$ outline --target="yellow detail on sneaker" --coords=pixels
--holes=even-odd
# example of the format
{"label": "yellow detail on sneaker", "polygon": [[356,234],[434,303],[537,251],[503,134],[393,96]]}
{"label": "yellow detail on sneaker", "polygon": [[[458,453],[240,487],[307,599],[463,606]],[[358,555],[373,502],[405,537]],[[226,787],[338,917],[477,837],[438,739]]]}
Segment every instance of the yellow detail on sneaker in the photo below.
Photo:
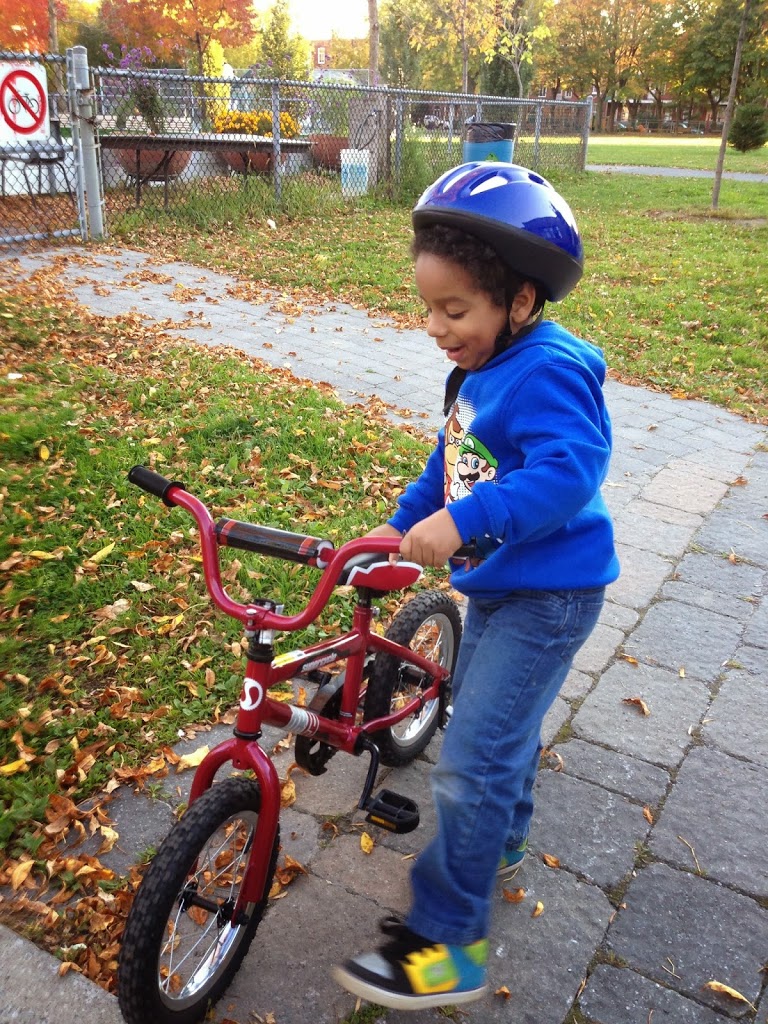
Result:
{"label": "yellow detail on sneaker", "polygon": [[442,943],[422,949],[408,955],[402,965],[414,992],[420,994],[452,991],[459,982],[459,974],[447,946]]}

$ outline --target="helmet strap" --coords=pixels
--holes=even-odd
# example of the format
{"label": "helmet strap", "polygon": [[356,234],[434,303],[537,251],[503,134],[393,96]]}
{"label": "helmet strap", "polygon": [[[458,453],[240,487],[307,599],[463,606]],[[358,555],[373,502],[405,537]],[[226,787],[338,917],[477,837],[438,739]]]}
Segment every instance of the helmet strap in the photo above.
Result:
{"label": "helmet strap", "polygon": [[[519,330],[516,334],[512,334],[508,325],[497,336],[493,353],[489,362],[535,329],[541,322],[543,318],[543,311],[540,311],[534,320]],[[443,415],[447,417],[457,398],[468,371],[458,366],[451,371],[446,381],[443,411]]]}

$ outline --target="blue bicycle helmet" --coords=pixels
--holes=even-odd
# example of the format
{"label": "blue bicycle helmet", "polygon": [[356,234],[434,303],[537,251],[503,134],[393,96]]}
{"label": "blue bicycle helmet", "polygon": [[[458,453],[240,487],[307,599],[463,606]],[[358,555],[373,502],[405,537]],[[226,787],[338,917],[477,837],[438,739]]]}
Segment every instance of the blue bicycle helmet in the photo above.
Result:
{"label": "blue bicycle helmet", "polygon": [[583,274],[583,248],[576,223],[568,204],[543,177],[521,166],[500,162],[468,162],[446,172],[423,193],[412,213],[414,229],[440,224],[458,228],[483,240],[492,247],[507,266],[519,275],[539,283],[550,301],[559,301],[573,289]]}

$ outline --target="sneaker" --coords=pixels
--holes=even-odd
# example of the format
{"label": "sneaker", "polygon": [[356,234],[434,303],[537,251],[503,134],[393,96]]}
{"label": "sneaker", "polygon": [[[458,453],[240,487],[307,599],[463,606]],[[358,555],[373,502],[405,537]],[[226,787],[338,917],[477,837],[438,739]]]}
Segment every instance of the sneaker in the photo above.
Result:
{"label": "sneaker", "polygon": [[433,943],[411,931],[396,916],[383,919],[380,927],[387,939],[377,951],[357,956],[333,971],[334,979],[350,992],[371,1002],[394,1009],[416,1009],[466,1003],[480,998],[487,991],[485,982],[488,941],[483,939],[466,946]]}
{"label": "sneaker", "polygon": [[515,850],[505,850],[502,856],[497,872],[497,878],[503,882],[510,881],[517,873],[522,865],[527,853],[528,840],[527,836]]}

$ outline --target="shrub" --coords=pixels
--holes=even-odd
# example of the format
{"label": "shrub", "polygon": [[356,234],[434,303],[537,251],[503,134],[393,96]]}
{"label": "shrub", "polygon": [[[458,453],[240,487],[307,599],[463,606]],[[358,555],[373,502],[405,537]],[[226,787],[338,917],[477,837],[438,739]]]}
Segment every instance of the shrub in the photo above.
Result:
{"label": "shrub", "polygon": [[768,112],[762,102],[751,102],[742,104],[737,108],[730,128],[728,140],[731,145],[740,152],[745,152],[762,147],[768,140]]}

